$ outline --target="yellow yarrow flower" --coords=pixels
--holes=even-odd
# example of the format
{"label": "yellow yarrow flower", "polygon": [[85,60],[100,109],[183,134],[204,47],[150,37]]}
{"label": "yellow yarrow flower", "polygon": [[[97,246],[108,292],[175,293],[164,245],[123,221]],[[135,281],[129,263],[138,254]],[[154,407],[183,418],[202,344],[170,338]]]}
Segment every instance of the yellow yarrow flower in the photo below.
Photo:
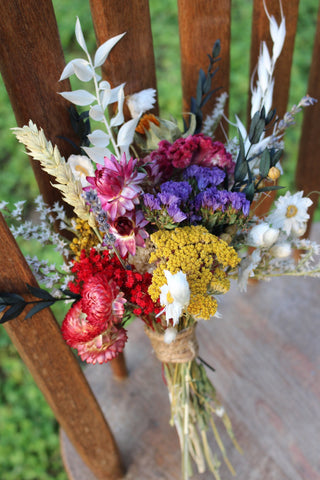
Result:
{"label": "yellow yarrow flower", "polygon": [[92,229],[89,225],[88,222],[79,218],[75,218],[76,227],[75,225],[76,231],[76,235],[70,244],[70,250],[74,253],[76,260],[79,260],[81,252],[83,249],[88,253],[90,252],[91,248],[96,246],[99,242],[98,238]]}
{"label": "yellow yarrow flower", "polygon": [[217,309],[217,303],[211,293],[224,293],[229,289],[230,284],[224,269],[228,267],[235,268],[240,261],[236,251],[225,242],[212,234],[203,226],[190,226],[171,230],[160,230],[151,235],[151,240],[157,248],[150,255],[150,264],[156,261],[157,265],[153,273],[152,283],[149,289],[149,294],[155,302],[159,297],[161,288],[166,282],[164,269],[175,275],[179,270],[186,274],[190,289],[190,301],[187,313],[207,319],[214,315]]}

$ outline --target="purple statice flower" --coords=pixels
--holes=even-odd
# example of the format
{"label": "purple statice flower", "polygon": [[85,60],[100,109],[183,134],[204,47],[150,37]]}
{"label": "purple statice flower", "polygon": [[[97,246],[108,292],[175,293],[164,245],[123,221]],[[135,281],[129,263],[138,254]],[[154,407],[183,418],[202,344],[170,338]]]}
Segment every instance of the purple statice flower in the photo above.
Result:
{"label": "purple statice flower", "polygon": [[250,203],[242,192],[230,192],[226,190],[218,190],[216,187],[212,187],[202,192],[201,192],[196,196],[194,204],[197,211],[203,208],[210,210],[214,213],[215,211],[219,210],[223,212],[230,208],[238,212],[242,212],[245,217],[249,214],[250,207]]}
{"label": "purple statice flower", "polygon": [[189,198],[192,192],[192,188],[190,184],[188,182],[184,181],[180,182],[169,181],[164,183],[160,186],[161,193],[168,194],[175,196],[180,201],[177,203],[185,203]]}
{"label": "purple statice flower", "polygon": [[191,165],[184,171],[183,176],[184,180],[195,179],[199,190],[202,191],[209,187],[213,187],[219,185],[224,181],[226,174],[221,168],[217,167],[205,167],[197,165]]}
{"label": "purple statice flower", "polygon": [[143,195],[143,201],[146,207],[151,210],[161,210],[160,200],[153,195],[148,193]]}
{"label": "purple statice flower", "polygon": [[230,201],[233,209],[237,210],[238,211],[242,210],[242,212],[245,216],[249,216],[250,206],[250,201],[246,199],[246,197],[244,193],[240,192],[229,192]]}
{"label": "purple statice flower", "polygon": [[177,205],[177,204],[172,203],[167,209],[167,212],[168,214],[171,218],[173,223],[179,223],[186,219],[187,217],[187,215],[183,212],[181,211]]}

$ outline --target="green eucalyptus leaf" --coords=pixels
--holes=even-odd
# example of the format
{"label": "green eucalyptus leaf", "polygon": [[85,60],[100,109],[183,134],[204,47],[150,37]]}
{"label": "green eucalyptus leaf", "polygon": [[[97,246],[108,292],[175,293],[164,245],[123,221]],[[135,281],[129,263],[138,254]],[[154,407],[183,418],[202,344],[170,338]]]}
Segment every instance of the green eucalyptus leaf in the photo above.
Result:
{"label": "green eucalyptus leaf", "polygon": [[24,298],[16,293],[0,292],[0,304],[7,305],[5,306],[12,305],[22,302],[25,302]]}
{"label": "green eucalyptus leaf", "polygon": [[270,169],[270,163],[271,165],[270,158],[270,154],[268,149],[266,148],[263,152],[261,158],[259,168],[259,172],[262,178],[268,177],[267,176]]}
{"label": "green eucalyptus leaf", "polygon": [[273,119],[275,117],[276,111],[277,110],[274,109],[270,110],[267,116],[265,122],[267,126]]}
{"label": "green eucalyptus leaf", "polygon": [[252,144],[255,144],[259,142],[262,134],[264,130],[265,126],[265,120],[263,119],[259,119],[256,125],[252,136],[249,135],[249,139]]}
{"label": "green eucalyptus leaf", "polygon": [[252,144],[251,138],[252,139],[253,137],[255,132],[256,126],[258,122],[260,119],[260,115],[259,111],[255,113],[251,121],[249,132],[249,139]]}
{"label": "green eucalyptus leaf", "polygon": [[275,166],[279,161],[282,156],[284,151],[283,149],[279,149],[273,154],[271,154],[271,166]]}

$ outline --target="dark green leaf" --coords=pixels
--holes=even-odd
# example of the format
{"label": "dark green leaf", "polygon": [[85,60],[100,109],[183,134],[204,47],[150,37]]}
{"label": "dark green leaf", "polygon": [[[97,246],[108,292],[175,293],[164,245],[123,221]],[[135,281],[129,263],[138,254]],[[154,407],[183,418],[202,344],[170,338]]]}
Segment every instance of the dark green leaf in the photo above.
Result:
{"label": "dark green leaf", "polygon": [[281,150],[277,150],[274,154],[271,154],[271,166],[275,166],[277,164],[281,157],[284,151],[283,149],[279,149]]}
{"label": "dark green leaf", "polygon": [[264,130],[265,126],[265,120],[263,119],[259,119],[256,125],[252,136],[250,137],[249,135],[249,139],[252,144],[255,144],[259,142],[262,134]]}
{"label": "dark green leaf", "polygon": [[0,302],[0,312],[1,312],[8,306],[5,304],[1,304]]}
{"label": "dark green leaf", "polygon": [[1,292],[0,295],[0,304],[6,305],[13,305],[20,302],[24,302],[24,298],[21,296],[17,294],[13,293]]}
{"label": "dark green leaf", "polygon": [[244,192],[246,196],[247,199],[251,202],[253,199],[255,191],[255,187],[253,183],[250,183],[246,188]]}
{"label": "dark green leaf", "polygon": [[0,321],[0,323],[4,323],[10,320],[18,317],[24,309],[26,304],[25,302],[21,303],[17,303],[13,305],[5,312]]}
{"label": "dark green leaf", "polygon": [[219,56],[221,49],[221,44],[220,39],[217,39],[213,47],[212,53],[212,57],[214,58]]}
{"label": "dark green leaf", "polygon": [[29,319],[30,318],[37,313],[46,308],[49,307],[55,303],[55,300],[50,300],[52,301],[45,301],[37,304],[33,306],[25,317],[25,319]]}
{"label": "dark green leaf", "polygon": [[240,152],[239,151],[237,162],[235,167],[234,178],[236,183],[242,182],[246,176],[247,174],[247,163],[245,159],[244,158],[241,162],[240,156]]}
{"label": "dark green leaf", "polygon": [[81,298],[81,295],[73,292],[71,290],[67,289],[63,289],[63,291],[61,288],[61,292],[71,298],[78,300]]}
{"label": "dark green leaf", "polygon": [[267,177],[268,173],[270,169],[270,154],[268,149],[266,148],[263,152],[261,158],[259,168],[260,175],[264,178]]}
{"label": "dark green leaf", "polygon": [[202,97],[203,85],[205,83],[206,77],[204,71],[201,69],[200,68],[199,74],[197,86],[196,95],[196,101],[197,105],[200,105]]}
{"label": "dark green leaf", "polygon": [[277,110],[273,109],[271,110],[270,110],[266,118],[266,121],[265,122],[267,126],[273,119],[276,113],[276,111]]}
{"label": "dark green leaf", "polygon": [[36,297],[41,299],[48,300],[55,300],[53,296],[48,292],[47,291],[40,288],[31,286],[32,285],[27,284],[27,287],[31,294]]}
{"label": "dark green leaf", "polygon": [[260,119],[266,120],[265,119],[265,107],[263,106],[260,113]]}
{"label": "dark green leaf", "polygon": [[253,117],[251,121],[249,132],[249,139],[252,144],[251,140],[253,137],[255,132],[256,126],[258,122],[260,119],[260,113],[258,112],[256,112]]}

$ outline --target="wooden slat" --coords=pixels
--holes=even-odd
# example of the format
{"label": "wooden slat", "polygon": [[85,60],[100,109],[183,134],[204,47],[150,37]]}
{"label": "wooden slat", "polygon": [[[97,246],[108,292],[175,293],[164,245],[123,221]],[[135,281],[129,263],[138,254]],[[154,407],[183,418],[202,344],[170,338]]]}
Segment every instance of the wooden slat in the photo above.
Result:
{"label": "wooden slat", "polygon": [[[148,0],[132,0],[128,2],[116,0],[90,0],[90,4],[93,22],[97,40],[99,45],[111,37],[121,33],[126,32],[125,36],[116,46],[111,52],[106,63],[102,69],[104,78],[109,81],[114,86],[126,82],[125,93],[130,94],[146,88],[156,88],[155,63],[150,19],[149,4]],[[156,105],[152,112],[158,114],[158,106]]]}
{"label": "wooden slat", "polygon": [[[277,61],[275,72],[275,84],[273,98],[273,108],[276,108],[278,117],[282,118],[287,109],[290,81],[290,76],[294,44],[298,15],[299,0],[282,0],[283,11],[286,22],[286,37],[282,52]],[[262,41],[266,41],[269,51],[272,52],[272,42],[270,34],[269,20],[265,12],[262,0],[254,0],[252,23],[250,66],[250,79],[257,65],[260,47]],[[274,200],[275,196],[275,192],[270,192],[255,211],[255,215],[262,216],[267,214]],[[267,0],[266,4],[269,14],[274,16],[278,24],[280,24],[281,18],[280,4],[279,0]],[[250,124],[251,96],[251,92],[249,87],[248,110],[248,127]]]}
{"label": "wooden slat", "polygon": [[[95,474],[99,480],[117,480],[123,472],[117,448],[113,436],[98,404],[73,354],[62,338],[59,327],[50,310],[45,308],[40,314],[34,315],[30,320],[24,320],[25,313],[21,314],[19,318],[6,322],[4,326],[22,358],[33,376],[38,386],[46,398],[60,424],[65,431],[83,460]],[[0,250],[1,268],[0,291],[14,292],[22,294],[26,292],[26,283],[36,286],[36,282],[26,262],[5,223],[3,218],[0,214]]]}
{"label": "wooden slat", "polygon": [[[320,164],[319,160],[320,144],[319,126],[320,120],[320,85],[319,81],[320,63],[320,6],[319,8],[317,22],[317,28],[314,46],[313,59],[309,77],[308,94],[318,100],[317,104],[305,110],[304,115],[297,168],[296,171],[296,185],[299,190],[303,190],[305,194],[315,191],[319,192],[320,188]],[[314,211],[317,207],[319,197],[319,193],[314,193],[309,197],[313,200],[313,204],[308,211],[312,219]]]}
{"label": "wooden slat", "polygon": [[[195,97],[199,71],[201,67],[206,73],[208,65],[208,59],[207,54],[212,52],[212,48],[216,40],[220,38],[221,44],[221,60],[218,65],[219,69],[213,80],[213,88],[222,87],[208,102],[203,110],[205,115],[211,113],[213,109],[216,96],[220,95],[223,91],[229,91],[230,49],[230,8],[231,4],[230,0],[178,0],[179,22],[181,57],[182,85],[183,93],[183,109],[186,113],[190,111],[190,100],[192,96]],[[217,140],[226,141],[221,131],[217,131]],[[226,114],[229,114],[226,108]],[[227,124],[225,128],[227,132]]]}
{"label": "wooden slat", "polygon": [[[60,138],[62,135],[78,143],[77,139],[71,127],[68,110],[68,104],[57,92],[71,89],[69,81],[58,82],[65,64],[54,13],[51,1],[45,0],[8,0],[0,2],[0,66],[5,85],[15,114],[18,126],[22,126],[32,119],[38,126],[43,128],[48,138],[58,146],[63,155],[67,156],[74,152],[70,144]],[[46,202],[52,205],[54,201],[61,200],[60,192],[49,184],[51,177],[40,168],[39,162],[31,162],[41,192]]]}

